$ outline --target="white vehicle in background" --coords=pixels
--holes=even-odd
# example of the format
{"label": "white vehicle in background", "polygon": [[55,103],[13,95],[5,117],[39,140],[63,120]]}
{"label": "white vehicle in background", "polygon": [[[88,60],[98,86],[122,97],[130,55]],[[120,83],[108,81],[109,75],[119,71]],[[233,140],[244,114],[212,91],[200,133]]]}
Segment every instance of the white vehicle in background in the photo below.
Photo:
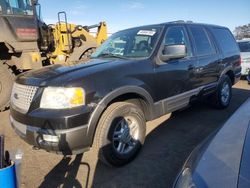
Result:
{"label": "white vehicle in background", "polygon": [[242,68],[241,75],[243,76],[247,76],[249,74],[250,68],[250,37],[249,39],[245,39],[237,41],[241,52],[242,63],[241,64]]}

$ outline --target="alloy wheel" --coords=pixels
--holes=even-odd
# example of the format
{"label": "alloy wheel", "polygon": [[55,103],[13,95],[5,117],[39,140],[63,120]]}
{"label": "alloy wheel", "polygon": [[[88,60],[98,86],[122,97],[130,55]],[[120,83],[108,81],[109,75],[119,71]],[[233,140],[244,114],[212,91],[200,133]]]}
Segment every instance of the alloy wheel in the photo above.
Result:
{"label": "alloy wheel", "polygon": [[116,124],[115,129],[113,135],[113,146],[117,153],[121,154],[125,154],[128,153],[133,150],[136,145],[137,141],[138,143],[139,131],[139,125],[136,119],[130,116],[131,117],[122,117],[122,119]]}
{"label": "alloy wheel", "polygon": [[228,83],[226,82],[224,82],[221,90],[221,101],[225,104],[227,104],[229,102],[230,94],[230,87]]}

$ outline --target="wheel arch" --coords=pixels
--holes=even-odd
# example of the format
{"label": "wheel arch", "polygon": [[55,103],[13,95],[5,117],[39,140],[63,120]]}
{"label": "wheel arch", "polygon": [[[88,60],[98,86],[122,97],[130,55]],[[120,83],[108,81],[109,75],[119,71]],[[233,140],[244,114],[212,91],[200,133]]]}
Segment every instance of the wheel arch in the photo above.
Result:
{"label": "wheel arch", "polygon": [[234,85],[235,81],[235,75],[233,71],[232,70],[228,70],[225,74],[226,75],[230,78],[232,85]]}
{"label": "wheel arch", "polygon": [[233,70],[233,68],[234,67],[230,66],[226,68],[222,71],[220,78],[224,75],[227,75],[230,79],[233,86],[235,83],[235,74]]}
{"label": "wheel arch", "polygon": [[151,112],[150,112],[153,106],[153,100],[150,94],[144,89],[138,86],[126,86],[117,89],[111,92],[105,97],[103,99],[101,102],[105,107],[105,108],[109,106],[112,103],[120,101],[124,101],[132,99],[137,99],[141,101],[141,102],[145,102],[145,109],[142,109],[145,114],[146,117],[150,117]]}
{"label": "wheel arch", "polygon": [[153,100],[150,94],[144,89],[140,87],[136,86],[128,86],[120,88],[119,88],[111,92],[102,99],[97,106],[92,115],[89,121],[88,133],[88,137],[89,137],[91,141],[90,145],[92,146],[95,135],[98,122],[103,113],[109,105],[115,102],[122,101],[126,101],[135,99],[138,100],[141,108],[144,113],[146,120],[152,120],[153,118],[153,109],[154,105]]}

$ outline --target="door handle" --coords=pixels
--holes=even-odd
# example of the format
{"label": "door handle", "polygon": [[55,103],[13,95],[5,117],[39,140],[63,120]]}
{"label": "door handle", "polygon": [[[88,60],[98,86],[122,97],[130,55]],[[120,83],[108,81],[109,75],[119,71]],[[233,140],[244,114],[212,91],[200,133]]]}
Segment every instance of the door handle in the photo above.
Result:
{"label": "door handle", "polygon": [[200,68],[196,68],[196,72],[198,73],[203,71],[203,67],[198,67]]}

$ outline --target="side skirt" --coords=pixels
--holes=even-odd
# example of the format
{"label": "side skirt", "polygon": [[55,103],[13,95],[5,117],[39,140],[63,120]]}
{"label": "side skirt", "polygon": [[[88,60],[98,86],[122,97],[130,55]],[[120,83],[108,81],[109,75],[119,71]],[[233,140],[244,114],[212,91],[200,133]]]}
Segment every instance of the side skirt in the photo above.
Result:
{"label": "side skirt", "polygon": [[191,97],[197,97],[210,95],[216,91],[217,83],[216,81],[216,83],[212,83],[205,86],[200,87],[183,93],[164,99],[155,103],[154,104],[154,119],[163,115],[167,114],[185,107],[189,105]]}

